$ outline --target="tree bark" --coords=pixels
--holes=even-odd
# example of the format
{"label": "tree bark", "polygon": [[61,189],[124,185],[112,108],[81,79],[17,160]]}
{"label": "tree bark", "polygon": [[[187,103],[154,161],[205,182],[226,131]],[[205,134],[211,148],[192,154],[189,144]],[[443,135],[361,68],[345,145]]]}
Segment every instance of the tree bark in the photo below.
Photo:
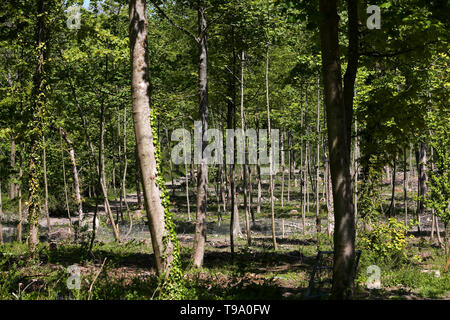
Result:
{"label": "tree bark", "polygon": [[100,119],[100,129],[99,162],[99,166],[100,182],[104,197],[104,203],[105,211],[108,215],[113,231],[115,239],[120,242],[120,238],[119,231],[116,224],[114,220],[113,214],[109,204],[107,187],[106,184],[105,161],[104,150],[105,121],[105,107],[103,101],[101,102]]}
{"label": "tree bark", "polygon": [[203,263],[204,254],[207,231],[206,226],[207,198],[208,176],[208,167],[203,154],[208,142],[203,140],[204,135],[208,129],[208,52],[208,47],[207,22],[205,14],[206,7],[203,0],[198,0],[197,3],[199,41],[198,42],[198,59],[199,101],[199,112],[201,124],[201,150],[200,163],[198,164],[197,183],[197,198],[196,225],[194,239],[193,267],[201,267]]}
{"label": "tree bark", "polygon": [[[12,137],[11,142],[10,159],[11,171],[14,171],[15,165],[16,154],[15,147],[15,139],[13,138]],[[15,183],[14,182],[10,182],[9,189],[9,195],[10,199],[14,199],[16,196],[17,187]],[[12,173],[10,176],[11,181],[12,179],[13,181],[14,176]]]}
{"label": "tree bark", "polygon": [[38,225],[40,206],[40,197],[39,193],[40,185],[39,180],[40,156],[40,152],[39,140],[42,139],[43,123],[42,113],[43,113],[45,106],[46,77],[45,72],[48,53],[48,46],[47,39],[48,35],[47,24],[47,8],[48,2],[45,0],[37,0],[37,20],[35,28],[35,33],[37,61],[36,68],[33,77],[32,99],[33,107],[29,110],[28,121],[28,126],[31,132],[30,137],[29,156],[29,160],[28,164],[29,168],[28,191],[28,232],[27,239],[29,250],[34,252],[39,241],[38,234]]}
{"label": "tree bark", "polygon": [[316,227],[317,233],[321,233],[321,228],[320,211],[319,204],[320,206],[319,197],[319,187],[320,165],[320,111],[320,81],[318,76],[317,81],[318,89],[317,94],[318,92],[317,99],[318,99],[317,104],[317,108],[316,131],[317,136],[316,149],[316,184],[315,188],[316,208]]}
{"label": "tree bark", "polygon": [[[189,174],[187,161],[184,161],[185,171],[185,193],[186,197],[187,209],[188,221],[191,221],[190,203],[189,194]],[[183,136],[183,144],[185,140],[185,136]],[[184,128],[184,120],[183,122],[183,130]]]}
{"label": "tree bark", "polygon": [[394,163],[392,179],[391,199],[390,206],[388,212],[388,216],[390,217],[394,215],[395,211],[395,188],[396,180],[397,162],[397,154],[394,159]]}
{"label": "tree bark", "polygon": [[427,187],[426,182],[428,178],[427,176],[426,169],[427,158],[426,155],[426,145],[420,142],[419,149],[416,154],[416,158],[418,174],[418,201],[417,210],[418,230],[419,234],[421,233],[420,220],[421,216],[425,215],[425,208],[424,201],[420,200],[427,194]]}
{"label": "tree bark", "polygon": [[126,107],[124,107],[123,124],[124,125],[123,130],[123,144],[124,164],[122,180],[122,188],[124,203],[130,219],[132,219],[130,214],[129,212],[129,208],[127,199],[126,180],[127,173],[128,169],[127,146],[127,118]]}
{"label": "tree bark", "polygon": [[47,172],[46,151],[46,146],[45,137],[44,135],[42,136],[43,142],[43,165],[44,185],[44,209],[46,217],[47,223],[48,234],[50,234],[51,230],[51,226],[49,214],[48,203],[48,187]]}
{"label": "tree bark", "polygon": [[[352,200],[352,187],[350,171],[350,149],[349,142],[352,117],[349,108],[352,104],[353,94],[354,88],[349,84],[350,88],[346,88],[346,97],[347,101],[344,105],[344,97],[342,85],[341,70],[339,50],[339,41],[337,5],[337,0],[319,0],[319,6],[323,19],[320,26],[320,33],[322,60],[322,71],[324,87],[324,98],[327,111],[327,126],[331,176],[333,191],[335,221],[334,244],[334,257],[332,295],[332,299],[347,299],[353,297],[354,287],[354,278],[355,234],[354,211]],[[353,34],[355,23],[357,27],[357,1],[353,0],[348,0],[350,42],[355,41]],[[357,44],[352,43],[348,46],[351,51],[357,50]],[[349,59],[348,73],[350,67],[356,74],[356,68],[349,62],[355,62]],[[346,75],[346,82],[351,82],[351,75]],[[356,42],[357,40],[357,28],[356,30]]]}
{"label": "tree bark", "polygon": [[[272,170],[273,166],[272,161],[272,146],[270,142],[269,153],[269,172],[270,194],[271,212],[272,234],[272,238],[273,246],[274,250],[277,250],[277,243],[275,229],[275,225],[274,202],[274,186]],[[266,66],[265,70],[266,70],[265,74],[266,88],[266,103],[267,111],[268,133],[268,137],[269,141],[270,141],[271,135],[270,109],[269,88],[269,44],[267,44],[266,53]]]}
{"label": "tree bark", "polygon": [[[304,236],[306,233],[306,223],[305,209],[306,200],[305,202],[306,196],[306,192],[304,174],[303,152],[303,146],[304,138],[303,140],[304,130],[304,113],[306,113],[306,110],[307,100],[305,100],[305,108],[304,106],[305,111],[301,109],[301,136],[302,134],[300,141],[300,192],[301,200],[302,222],[302,231]],[[306,94],[305,95],[305,99],[307,99]]]}
{"label": "tree bark", "polygon": [[143,205],[141,191],[141,177],[139,165],[139,160],[138,155],[137,146],[135,146],[135,177],[136,191],[137,195],[138,209],[141,210],[143,209]]}
{"label": "tree bark", "polygon": [[62,134],[60,129],[60,141],[61,155],[61,159],[63,175],[64,192],[65,198],[65,203],[67,212],[67,216],[69,220],[70,229],[73,226],[70,213],[70,209],[68,197],[68,193],[66,179],[66,174],[64,156],[64,151],[62,141]]}
{"label": "tree bark", "polygon": [[249,216],[248,193],[247,177],[247,173],[246,154],[246,141],[245,130],[244,107],[244,78],[245,56],[245,52],[242,50],[241,61],[241,106],[240,104],[241,110],[241,126],[243,141],[244,159],[244,163],[242,168],[243,172],[244,196],[244,204],[245,220],[246,224],[245,225],[247,237],[247,241],[248,245],[251,245],[251,240]]}
{"label": "tree bark", "polygon": [[22,241],[22,220],[23,218],[22,197],[23,181],[22,183],[23,173],[23,167],[22,169],[23,163],[23,145],[21,144],[20,152],[19,157],[19,177],[18,198],[18,214],[17,235],[17,240],[20,244]]}
{"label": "tree bark", "polygon": [[285,154],[284,150],[285,144],[284,145],[285,136],[285,132],[286,131],[282,130],[281,135],[281,161],[282,173],[281,192],[281,206],[283,209],[284,205],[284,192],[285,174]]}
{"label": "tree bark", "polygon": [[150,116],[150,93],[148,57],[148,45],[147,41],[148,27],[148,21],[146,7],[146,2],[143,0],[130,0],[129,7],[130,26],[129,30],[131,57],[131,84],[134,126],[135,135],[142,180],[145,203],[145,207],[149,223],[149,228],[151,235],[153,251],[155,256],[156,266],[158,275],[162,276],[166,275],[170,272],[171,264],[178,252],[174,252],[173,240],[166,227],[164,209],[161,200],[161,193],[156,180],[158,174],[157,167]]}
{"label": "tree bark", "polygon": [[76,200],[78,220],[79,222],[78,226],[81,227],[84,216],[82,204],[81,190],[76,161],[75,153],[72,141],[68,137],[67,133],[64,129],[60,127],[59,129],[62,136],[69,148],[69,154],[72,166],[72,170],[74,181],[75,200]]}
{"label": "tree bark", "polygon": [[2,185],[1,176],[0,179],[0,244],[3,244],[3,237],[2,224],[3,212],[2,195]]}
{"label": "tree bark", "polygon": [[[116,224],[120,223],[119,222],[119,213],[120,211],[121,220],[123,223],[123,208],[122,204],[123,200],[123,182],[122,177],[123,169],[122,158],[121,137],[121,126],[120,111],[120,107],[118,107],[117,126],[117,146],[118,154],[117,156],[119,164],[119,210],[117,213],[116,218]],[[115,184],[114,187],[115,189]]]}

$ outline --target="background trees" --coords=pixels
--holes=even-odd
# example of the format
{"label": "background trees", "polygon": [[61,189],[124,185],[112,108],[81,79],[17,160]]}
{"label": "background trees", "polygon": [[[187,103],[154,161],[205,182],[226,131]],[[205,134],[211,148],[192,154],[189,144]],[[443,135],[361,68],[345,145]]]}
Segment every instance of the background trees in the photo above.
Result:
{"label": "background trees", "polygon": [[[0,12],[0,176],[3,210],[16,228],[13,239],[28,240],[31,250],[37,246],[40,238],[37,231],[50,240],[55,230],[39,228],[40,218],[68,217],[79,242],[89,235],[93,244],[95,235],[85,232],[98,216],[116,242],[126,241],[133,229],[134,207],[128,204],[129,193],[144,201],[159,273],[167,269],[162,260],[178,259],[175,227],[186,227],[179,221],[185,213],[196,212],[196,228],[192,263],[202,267],[211,222],[230,224],[225,237],[233,258],[239,250],[241,237],[245,236],[249,249],[254,243],[252,236],[261,220],[270,219],[270,240],[274,250],[278,250],[283,211],[288,211],[300,219],[300,234],[312,237],[320,250],[322,232],[334,237],[335,263],[334,298],[351,297],[353,253],[359,242],[358,233],[368,231],[386,216],[414,223],[421,236],[426,236],[428,218],[432,220],[431,238],[437,235],[441,247],[448,248],[449,177],[448,172],[448,22],[445,15],[448,5],[445,1],[414,0],[405,2],[378,1],[382,14],[381,30],[366,29],[368,1],[220,1],[149,1],[147,6],[141,1],[92,1],[81,9],[81,29],[67,29],[67,10],[70,5],[82,6],[81,1],[38,0],[34,1],[5,1]],[[208,128],[227,129],[280,129],[280,172],[264,176],[261,163],[208,166],[202,163],[176,165],[170,162],[172,147],[171,132],[182,127],[193,133],[195,121],[201,119],[203,134]],[[130,49],[139,44],[140,54],[130,60]],[[173,249],[163,254],[166,239],[173,242]],[[148,38],[148,43],[135,41],[140,36]],[[313,231],[309,229],[311,215],[315,220]],[[445,240],[440,237],[443,223]],[[148,30],[141,29],[140,24],[148,25]],[[169,198],[163,186],[169,186]]]}

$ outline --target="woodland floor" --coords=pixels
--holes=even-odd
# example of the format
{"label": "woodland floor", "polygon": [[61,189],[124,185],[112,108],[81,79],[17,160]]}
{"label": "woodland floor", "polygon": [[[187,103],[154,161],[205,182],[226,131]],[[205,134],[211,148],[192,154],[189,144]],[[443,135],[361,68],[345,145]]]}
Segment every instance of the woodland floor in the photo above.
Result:
{"label": "woodland floor", "polygon": [[[88,241],[73,245],[68,229],[68,219],[64,217],[51,217],[52,232],[49,240],[45,219],[40,220],[41,242],[39,256],[31,261],[24,244],[8,243],[15,235],[16,221],[7,215],[3,227],[6,243],[0,252],[0,299],[149,299],[153,297],[157,288],[149,233],[145,216],[138,210],[133,210],[137,205],[136,194],[130,194],[127,199],[133,219],[133,226],[128,238],[129,220],[126,212],[119,225],[123,240],[121,244],[115,243],[102,206],[100,209],[100,224],[92,254],[88,251]],[[332,239],[324,234],[317,238],[313,219],[315,212],[308,212],[305,232],[303,234],[299,204],[294,201],[287,203],[282,208],[278,200],[276,204],[276,228],[278,251],[272,250],[270,207],[263,201],[262,213],[255,216],[255,223],[251,222],[252,245],[248,246],[244,231],[245,220],[241,213],[240,220],[243,236],[237,239],[235,256],[232,262],[229,244],[229,215],[223,215],[223,221],[219,221],[213,197],[208,218],[208,236],[203,269],[194,271],[190,268],[195,221],[188,221],[184,192],[175,192],[173,203],[177,233],[180,241],[182,262],[189,294],[188,299],[303,299],[318,250],[331,250]],[[422,217],[422,235],[408,240],[408,255],[421,256],[421,261],[395,266],[384,266],[380,260],[382,289],[368,290],[365,285],[367,267],[370,263],[363,252],[358,269],[356,299],[450,299],[450,273],[443,273],[445,259],[437,243],[429,239],[429,217]],[[67,267],[74,264],[80,267],[82,278],[81,290],[69,290],[66,285]],[[93,208],[86,207],[88,220],[92,222]],[[111,201],[113,212],[119,212],[118,202]],[[322,230],[326,232],[326,218],[322,217]],[[283,219],[285,226],[284,237],[281,226]],[[195,218],[195,207],[191,206],[191,211]],[[439,276],[435,275],[432,270],[439,270]],[[292,200],[297,195],[291,193]]]}

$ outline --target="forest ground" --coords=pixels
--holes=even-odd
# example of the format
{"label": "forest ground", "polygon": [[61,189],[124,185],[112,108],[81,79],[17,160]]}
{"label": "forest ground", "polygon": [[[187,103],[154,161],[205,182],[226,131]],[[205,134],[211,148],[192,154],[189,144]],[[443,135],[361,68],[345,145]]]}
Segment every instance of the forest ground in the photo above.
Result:
{"label": "forest ground", "polygon": [[[235,258],[232,262],[229,244],[229,214],[224,214],[219,222],[215,197],[211,196],[208,217],[208,233],[203,269],[191,270],[192,243],[195,226],[195,196],[191,197],[191,222],[187,216],[185,193],[177,189],[172,200],[176,229],[181,247],[182,264],[189,294],[186,299],[303,299],[318,250],[332,250],[332,238],[323,233],[317,238],[314,221],[315,210],[312,196],[310,212],[306,213],[306,232],[303,234],[299,195],[291,190],[291,201],[281,207],[279,191],[275,194],[276,226],[278,250],[274,251],[272,247],[269,201],[262,201],[261,213],[255,215],[255,223],[251,223],[252,245],[247,246],[243,208],[239,207],[242,236],[236,240]],[[41,243],[38,257],[30,257],[25,244],[8,243],[15,234],[16,221],[10,213],[5,215],[3,230],[6,243],[1,251],[0,262],[0,299],[148,299],[153,297],[157,289],[152,250],[145,214],[136,209],[137,205],[136,194],[130,193],[127,198],[133,219],[133,228],[128,237],[129,220],[126,213],[119,225],[123,241],[120,245],[115,242],[103,209],[100,205],[100,224],[92,254],[88,250],[89,241],[74,244],[70,239],[68,219],[64,217],[51,217],[52,231],[48,239],[45,217],[40,220]],[[408,239],[408,257],[419,256],[421,260],[399,265],[380,263],[382,289],[366,289],[367,278],[366,269],[372,262],[363,251],[358,269],[356,299],[450,299],[450,274],[443,272],[445,260],[436,240],[429,240],[430,217],[422,217],[422,235]],[[67,288],[67,267],[75,264],[81,269],[81,290],[71,290]],[[92,221],[93,209],[92,205],[85,207],[87,220]],[[111,198],[112,212],[118,212],[119,204]],[[401,208],[401,193],[398,193],[398,211],[403,212]],[[326,232],[326,218],[322,217],[322,230]],[[281,225],[284,219],[285,233],[283,238]]]}

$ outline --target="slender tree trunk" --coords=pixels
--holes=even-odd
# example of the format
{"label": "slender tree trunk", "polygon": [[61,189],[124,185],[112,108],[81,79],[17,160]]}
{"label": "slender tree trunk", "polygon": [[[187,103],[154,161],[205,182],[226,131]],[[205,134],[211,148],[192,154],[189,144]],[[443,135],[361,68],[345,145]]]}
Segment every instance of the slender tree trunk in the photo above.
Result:
{"label": "slender tree trunk", "polygon": [[404,221],[406,225],[408,222],[408,212],[407,193],[408,186],[407,163],[407,155],[406,146],[403,151],[403,169],[404,173],[403,186],[403,193],[404,197],[403,201],[404,205]]}
{"label": "slender tree trunk", "polygon": [[[301,200],[302,222],[302,227],[303,235],[307,234],[306,233],[306,215],[305,210],[306,200],[305,202],[306,196],[306,191],[304,175],[303,151],[303,146],[304,138],[303,140],[304,130],[304,113],[306,113],[306,106],[307,102],[305,102],[305,112],[301,111],[301,131],[302,137],[300,143],[300,192]],[[305,95],[305,99],[307,99],[306,94]]]}
{"label": "slender tree trunk", "polygon": [[44,209],[46,217],[47,223],[48,234],[52,233],[51,232],[51,226],[49,214],[48,203],[48,187],[47,172],[46,151],[46,146],[45,137],[44,134],[42,137],[43,141],[43,165],[44,185]]}
{"label": "slender tree trunk", "polygon": [[[270,192],[271,212],[272,232],[272,236],[273,246],[274,250],[277,250],[277,245],[275,229],[275,225],[274,202],[274,190],[273,175],[272,171],[273,167],[272,160],[272,145],[270,142],[269,155],[269,174]],[[266,85],[266,102],[267,110],[268,132],[269,142],[270,140],[271,134],[270,111],[269,88],[269,43],[266,50],[266,71],[265,75]]]}
{"label": "slender tree trunk", "polygon": [[22,198],[22,189],[23,184],[22,180],[23,176],[23,167],[22,169],[23,163],[23,145],[21,145],[19,157],[19,177],[18,198],[18,214],[17,235],[17,240],[20,244],[22,241],[22,221],[23,217]]}
{"label": "slender tree trunk", "polygon": [[2,194],[2,181],[0,176],[0,244],[3,244],[4,241],[3,238],[2,223],[3,213]]}
{"label": "slender tree trunk", "polygon": [[[233,159],[232,163],[229,168],[229,185],[230,183],[229,193],[231,201],[230,233],[230,247],[232,258],[234,260],[234,238],[241,235],[241,231],[239,217],[238,205],[236,193],[236,171],[236,167],[235,163],[236,159],[236,148],[234,148]],[[236,129],[236,81],[235,77],[236,73],[236,66],[237,56],[235,50],[234,31],[234,27],[232,24],[231,29],[232,53],[231,61],[232,69],[228,75],[227,84],[228,88],[227,111],[227,129]],[[236,145],[236,139],[234,136],[233,144]]]}
{"label": "slender tree trunk", "polygon": [[257,180],[257,187],[258,185],[257,194],[257,214],[261,213],[262,190],[261,173],[261,169],[259,151],[260,147],[259,142],[259,126],[258,124],[257,133],[257,143],[258,147],[257,158],[256,172]]}
{"label": "slender tree trunk", "polygon": [[249,208],[251,216],[252,222],[254,225],[255,223],[255,218],[253,200],[253,192],[252,173],[251,166],[250,164],[247,166],[248,170],[248,178],[249,184],[248,182],[249,188]]}
{"label": "slender tree trunk", "polygon": [[221,165],[219,166],[220,176],[220,187],[222,206],[223,206],[222,211],[225,213],[227,209],[226,190],[226,181],[225,183],[226,178],[225,167],[227,166]]}
{"label": "slender tree trunk", "polygon": [[[175,189],[173,173],[173,165],[172,161],[169,161],[170,172],[171,182],[172,194],[172,198],[176,197],[175,196]],[[166,126],[165,131],[165,133],[167,141],[169,153],[170,156],[171,154],[171,146],[169,136],[168,128]]]}
{"label": "slender tree trunk", "polygon": [[116,213],[116,224],[119,224],[119,213],[123,223],[123,208],[122,206],[123,198],[122,171],[123,173],[122,154],[121,138],[120,113],[120,107],[117,107],[117,159],[119,162],[119,209]]}
{"label": "slender tree trunk", "polygon": [[123,205],[122,207],[123,199],[123,182],[122,177],[123,169],[122,158],[121,137],[121,126],[120,107],[118,107],[117,122],[117,144],[118,156],[117,154],[119,165],[119,210],[117,213],[116,218],[116,224],[119,224],[119,213],[120,211],[121,220],[123,223]]}
{"label": "slender tree trunk", "polygon": [[[13,137],[11,140],[10,163],[12,172],[13,171],[15,167],[15,160],[16,156],[15,145],[15,140]],[[9,189],[9,195],[10,199],[14,199],[16,196],[17,185],[13,182],[10,182]],[[14,179],[14,175],[12,173],[10,176],[11,181]]]}
{"label": "slender tree trunk", "polygon": [[357,67],[358,29],[357,8],[358,2],[354,0],[348,0],[349,30],[349,63],[345,77],[345,92],[351,92],[350,96],[346,95],[345,104],[343,91],[339,51],[337,0],[319,0],[319,6],[323,19],[320,26],[320,32],[322,59],[322,71],[324,87],[324,98],[327,111],[327,119],[330,165],[333,193],[335,221],[334,244],[334,257],[332,295],[332,299],[347,299],[353,296],[354,286],[355,226],[350,167],[350,134],[352,111],[348,109],[353,103],[354,83]]}
{"label": "slender tree trunk", "polygon": [[319,202],[319,187],[320,165],[320,111],[320,82],[319,77],[318,75],[317,81],[318,89],[317,93],[318,91],[317,100],[318,98],[317,107],[316,132],[317,134],[316,157],[316,185],[315,189],[316,207],[316,227],[317,233],[321,233],[321,226]]}
{"label": "slender tree trunk", "polygon": [[199,113],[201,121],[201,158],[198,166],[197,183],[197,200],[196,225],[194,239],[193,267],[201,267],[203,263],[204,254],[207,230],[206,229],[207,196],[208,178],[208,167],[203,154],[208,142],[203,140],[204,135],[208,129],[208,75],[207,71],[208,59],[208,48],[207,44],[208,40],[207,30],[207,22],[205,14],[206,7],[203,0],[197,0],[198,22],[198,32],[199,36],[198,49],[199,58],[198,65],[199,91]]}
{"label": "slender tree trunk", "polygon": [[[354,151],[353,155],[354,155],[353,159],[354,177],[354,208],[355,222],[355,226],[357,226],[358,218],[358,190],[359,170],[358,161],[360,154],[359,156],[359,151],[358,130],[358,123],[356,119],[355,120],[355,126],[354,130],[355,132]],[[355,232],[357,229],[356,227]]]}
{"label": "slender tree trunk", "polygon": [[397,154],[394,159],[393,173],[392,178],[392,179],[391,200],[389,209],[388,211],[389,217],[393,216],[395,212],[395,188],[396,180],[397,162]]}
{"label": "slender tree trunk", "polygon": [[73,226],[70,213],[70,207],[69,205],[67,185],[66,178],[65,164],[64,157],[64,150],[62,142],[62,134],[60,129],[60,140],[61,156],[62,166],[63,176],[64,192],[65,198],[65,202],[67,213],[67,215],[69,220],[70,230]]}
{"label": "slender tree trunk", "polygon": [[289,131],[288,136],[288,146],[289,150],[288,155],[288,163],[289,169],[288,180],[287,197],[287,201],[290,202],[290,196],[291,180],[293,173],[293,168],[292,163],[293,165],[292,158],[292,135]]}
{"label": "slender tree trunk", "polygon": [[[127,147],[127,116],[126,118],[127,112],[126,113],[127,108],[125,107],[124,106],[123,125],[124,125],[123,130],[123,142],[124,166],[122,180],[122,187],[123,197],[125,205],[127,212],[129,212],[129,207],[128,205],[127,196],[126,183],[126,179],[128,168]],[[130,220],[132,216],[128,213],[129,215]],[[129,221],[132,223],[131,220]],[[169,163],[172,164],[172,162]]]}
{"label": "slender tree trunk", "polygon": [[244,77],[245,57],[245,53],[246,52],[242,51],[241,60],[241,117],[241,126],[243,141],[244,159],[244,163],[242,169],[243,173],[244,195],[244,202],[245,220],[246,224],[245,225],[248,245],[251,245],[251,238],[250,229],[249,214],[248,195],[247,174],[246,155],[246,142],[245,131],[244,108]]}
{"label": "slender tree trunk", "polygon": [[[436,234],[438,239],[438,243],[443,247],[442,238],[441,240],[440,233],[438,217],[435,214],[435,212],[433,208],[432,210],[432,226],[430,238],[432,241],[434,238],[434,231],[436,231]],[[435,149],[431,148],[430,153],[430,159],[433,159],[434,155],[434,150]],[[431,170],[433,171],[435,170],[435,166],[433,160],[431,163]],[[406,153],[406,148],[405,151]]]}
{"label": "slender tree trunk", "polygon": [[426,155],[426,147],[424,143],[420,143],[419,148],[416,154],[416,158],[418,174],[418,200],[417,209],[418,231],[421,235],[420,219],[425,213],[425,207],[424,203],[421,199],[424,197],[427,192],[427,188],[426,181],[427,181],[426,164],[427,160]]}
{"label": "slender tree trunk", "polygon": [[82,222],[84,218],[84,215],[82,205],[81,189],[76,162],[75,153],[72,141],[69,139],[67,134],[63,128],[60,128],[61,135],[66,142],[69,148],[69,154],[72,166],[72,170],[74,181],[75,200],[76,200],[78,220],[79,222],[79,227],[81,227]]}
{"label": "slender tree trunk", "polygon": [[116,180],[116,174],[115,165],[113,165],[112,170],[112,186],[115,198],[115,201],[117,201],[117,197]]}
{"label": "slender tree trunk", "polygon": [[409,153],[409,168],[408,181],[407,186],[408,184],[408,191],[412,191],[412,177],[414,172],[413,171],[412,158],[413,160],[413,146],[414,145],[410,144]]}
{"label": "slender tree trunk", "polygon": [[284,191],[285,173],[285,157],[284,146],[285,148],[284,142],[285,136],[285,132],[286,131],[282,130],[281,137],[281,159],[282,173],[281,192],[281,206],[283,209],[284,205]]}
{"label": "slender tree trunk", "polygon": [[309,182],[308,178],[309,158],[308,156],[309,152],[309,144],[307,141],[305,148],[305,168],[304,173],[305,193],[305,210],[309,215],[310,210],[309,195]]}
{"label": "slender tree trunk", "polygon": [[103,101],[101,104],[100,117],[100,136],[99,155],[99,159],[100,169],[99,167],[100,179],[101,185],[104,197],[104,203],[105,211],[108,215],[113,231],[116,241],[120,241],[119,231],[114,220],[113,214],[109,204],[107,187],[106,184],[105,161],[104,152],[104,145],[105,123],[105,109]]}
{"label": "slender tree trunk", "polygon": [[[185,159],[184,163],[185,169],[185,193],[186,197],[187,209],[188,221],[191,221],[190,203],[189,194],[189,174],[187,161]],[[183,144],[185,141],[186,136],[183,136]],[[183,122],[183,130],[184,128],[184,120]],[[186,148],[184,144],[184,149]]]}

